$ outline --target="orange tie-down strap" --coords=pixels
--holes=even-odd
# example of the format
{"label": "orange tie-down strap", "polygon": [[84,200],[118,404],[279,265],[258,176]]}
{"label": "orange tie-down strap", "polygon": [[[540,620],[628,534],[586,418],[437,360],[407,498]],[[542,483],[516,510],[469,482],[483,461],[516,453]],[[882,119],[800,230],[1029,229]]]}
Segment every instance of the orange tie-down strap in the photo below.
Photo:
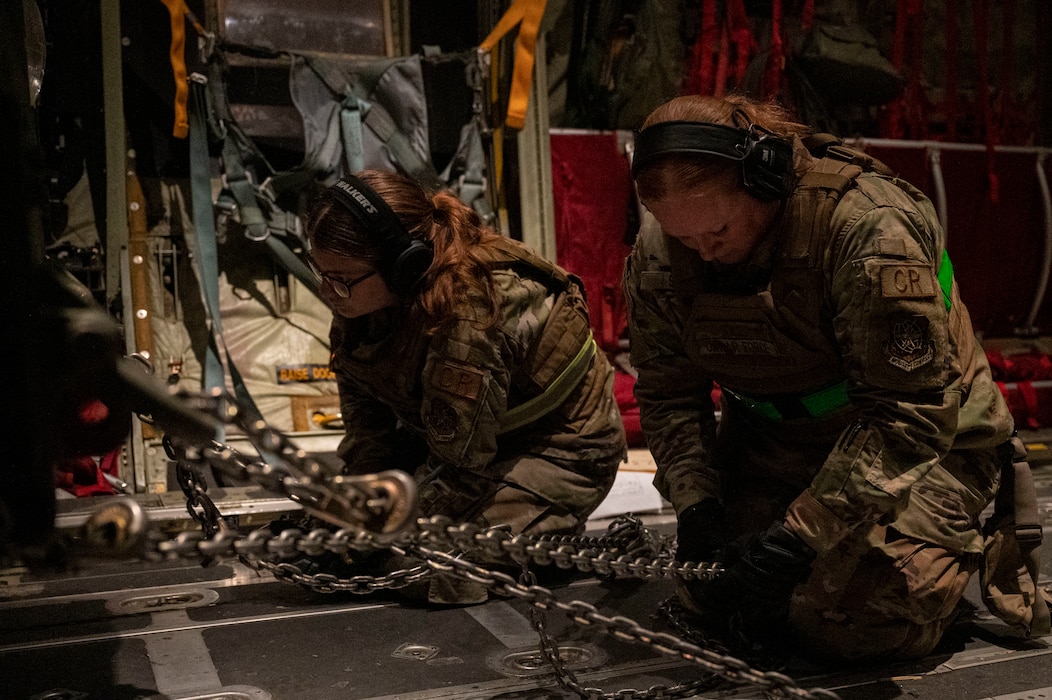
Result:
{"label": "orange tie-down strap", "polygon": [[480,46],[483,51],[491,51],[501,38],[517,25],[519,26],[516,42],[512,83],[505,122],[507,126],[519,129],[524,127],[532,81],[535,56],[536,40],[540,24],[544,14],[547,0],[515,0]]}
{"label": "orange tie-down strap", "polygon": [[168,10],[170,18],[171,39],[169,53],[175,85],[173,136],[177,138],[187,138],[189,130],[187,111],[188,94],[189,92],[185,59],[185,25],[187,16],[199,34],[204,35],[205,31],[189,9],[184,0],[161,0]]}

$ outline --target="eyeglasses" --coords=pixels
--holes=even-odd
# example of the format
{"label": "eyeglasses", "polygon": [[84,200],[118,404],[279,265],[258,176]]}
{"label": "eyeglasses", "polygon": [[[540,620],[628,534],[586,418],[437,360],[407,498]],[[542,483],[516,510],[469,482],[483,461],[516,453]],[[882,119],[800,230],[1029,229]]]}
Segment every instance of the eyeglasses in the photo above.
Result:
{"label": "eyeglasses", "polygon": [[351,289],[362,282],[371,277],[378,274],[378,270],[373,270],[348,281],[344,281],[322,273],[312,261],[308,259],[308,263],[311,269],[318,278],[323,282],[328,284],[336,295],[341,298],[349,298],[351,294]]}

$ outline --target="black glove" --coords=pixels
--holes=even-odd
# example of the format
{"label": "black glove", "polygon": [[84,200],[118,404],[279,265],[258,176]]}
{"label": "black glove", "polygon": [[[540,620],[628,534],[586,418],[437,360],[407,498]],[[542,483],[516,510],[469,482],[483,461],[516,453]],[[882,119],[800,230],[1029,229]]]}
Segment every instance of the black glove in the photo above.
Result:
{"label": "black glove", "polygon": [[707,498],[686,508],[678,517],[677,534],[676,560],[680,562],[709,563],[716,559],[718,553],[727,543],[726,517],[723,507],[716,498]]}
{"label": "black glove", "polygon": [[778,521],[744,549],[742,556],[712,582],[696,582],[690,586],[690,594],[700,609],[729,618],[737,618],[737,624],[747,636],[753,630],[777,624],[786,619],[790,597],[795,587],[809,578],[816,552]]}

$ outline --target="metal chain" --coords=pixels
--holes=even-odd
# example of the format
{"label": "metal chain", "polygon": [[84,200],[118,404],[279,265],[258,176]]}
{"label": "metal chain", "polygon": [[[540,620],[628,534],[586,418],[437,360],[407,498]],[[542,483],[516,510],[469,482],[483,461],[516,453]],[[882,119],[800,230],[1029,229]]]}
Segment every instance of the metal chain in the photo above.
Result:
{"label": "metal chain", "polygon": [[161,442],[168,456],[176,462],[175,472],[177,481],[187,499],[187,511],[191,518],[199,524],[207,537],[211,537],[221,528],[222,516],[214,502],[207,494],[207,484],[198,468],[198,460],[192,459],[187,448],[174,443],[166,436]]}
{"label": "metal chain", "polygon": [[[836,694],[824,689],[802,689],[784,673],[756,671],[744,661],[670,634],[650,631],[628,618],[603,616],[593,605],[580,601],[563,602],[528,576],[523,584],[499,571],[491,571],[455,553],[477,550],[488,560],[512,559],[527,571],[531,562],[606,576],[711,580],[723,571],[717,564],[682,564],[674,560],[666,543],[630,515],[614,522],[603,537],[514,535],[505,528],[485,528],[439,516],[416,520],[414,528],[407,527],[408,517],[398,513],[398,499],[388,483],[378,488],[326,475],[320,463],[262,421],[248,424],[235,399],[219,392],[197,399],[199,407],[227,423],[240,426],[260,454],[274,457],[269,461],[252,461],[216,441],[204,448],[166,440],[166,449],[177,464],[177,474],[191,517],[202,526],[202,533],[184,532],[170,539],[150,530],[137,553],[147,559],[236,557],[256,568],[268,570],[277,578],[324,592],[370,593],[381,589],[402,588],[437,573],[448,573],[481,584],[500,595],[519,599],[531,605],[531,621],[540,638],[540,650],[555,671],[559,685],[583,698],[636,698],[683,697],[711,687],[714,680],[761,686],[777,696],[824,700],[837,699]],[[579,625],[595,625],[618,638],[640,642],[664,654],[675,654],[704,668],[710,677],[672,687],[656,686],[644,691],[624,690],[611,694],[581,685],[562,661],[556,642],[548,634],[541,611],[560,611]],[[341,528],[287,529],[275,535],[266,528],[242,535],[227,527],[198,470],[207,464],[286,495],[309,513]],[[422,560],[423,564],[381,576],[363,575],[341,579],[329,573],[305,574],[293,561],[297,557],[316,557],[328,551],[341,556],[385,549]],[[393,514],[398,527],[385,527]]]}
{"label": "metal chain", "polygon": [[[564,569],[575,568],[582,572],[644,579],[677,576],[709,580],[721,571],[715,564],[678,565],[667,556],[667,546],[661,556],[653,556],[658,541],[637,517],[625,516],[614,520],[604,536],[514,535],[502,527],[485,528],[469,523],[456,523],[443,515],[417,521],[418,533],[405,535],[405,542],[429,544],[451,551],[464,552],[477,551],[488,561],[510,560],[520,564],[555,565]],[[399,570],[380,576],[360,575],[343,578],[327,573],[308,574],[294,562],[280,562],[249,556],[244,558],[246,564],[258,569],[265,569],[280,579],[322,592],[339,591],[366,594],[382,589],[402,588],[431,575],[426,565]],[[286,538],[281,548],[287,557],[298,555],[316,556],[328,551],[342,556],[348,553],[346,546],[353,546],[358,552],[388,548],[363,534],[351,545],[348,532],[338,533],[332,542],[326,542],[329,531],[323,528],[312,530],[309,535],[311,541],[295,545],[291,550],[287,540],[296,536],[294,528],[282,534]],[[644,557],[640,553],[650,553],[652,558]]]}
{"label": "metal chain", "polygon": [[[489,571],[470,561],[419,545],[403,547],[396,545],[391,548],[402,554],[414,554],[424,559],[434,571],[454,574],[483,585],[501,595],[521,600],[541,610],[558,610],[580,625],[595,625],[621,639],[638,641],[665,654],[675,654],[686,660],[701,666],[707,671],[740,685],[747,684],[763,687],[780,697],[804,698],[810,700],[837,700],[837,695],[825,689],[804,689],[799,687],[792,678],[777,672],[764,672],[753,669],[742,660],[694,645],[674,635],[652,631],[623,616],[611,617],[603,615],[591,604],[581,601],[561,602],[549,589],[536,585],[521,585],[508,575],[498,571]],[[593,697],[591,689],[584,689],[586,694],[581,697]]]}
{"label": "metal chain", "polygon": [[[655,685],[644,691],[633,689],[622,689],[611,692],[604,692],[598,688],[582,686],[575,673],[564,664],[558,644],[547,631],[547,614],[541,607],[534,605],[528,610],[530,623],[538,635],[540,652],[555,672],[556,680],[559,686],[583,698],[598,700],[618,700],[632,698],[646,699],[651,698],[673,698],[690,697],[703,690],[712,690],[729,684],[714,675],[699,680],[672,686]],[[528,569],[524,569],[518,583],[528,588],[537,584],[536,576]]]}
{"label": "metal chain", "polygon": [[[327,574],[305,575],[292,564],[269,564],[263,557],[291,558],[302,554],[316,556],[324,552],[345,552],[355,549],[375,549],[378,544],[367,536],[347,530],[331,531],[320,528],[307,533],[289,528],[276,536],[263,529],[242,536],[223,529],[210,538],[188,531],[166,540],[158,532],[141,554],[146,558],[242,557],[278,574],[284,579],[308,585],[316,590],[327,592],[343,591],[369,593],[383,588],[407,585],[437,572],[450,573],[481,584],[500,595],[521,600],[540,610],[558,610],[580,625],[595,625],[621,639],[634,640],[665,654],[675,654],[734,684],[753,684],[763,686],[784,697],[835,700],[838,696],[824,689],[801,690],[790,677],[778,673],[757,671],[741,660],[690,643],[673,635],[647,630],[628,618],[602,616],[595,607],[582,601],[560,602],[549,589],[537,585],[523,586],[502,572],[488,570],[472,562],[412,541],[386,546],[394,552],[422,559],[425,564],[381,577],[364,576],[341,580]],[[649,565],[639,560],[620,557],[612,559],[595,558],[617,574],[644,578],[682,573],[715,575],[719,570],[714,567],[699,570],[698,566]],[[644,691],[628,690],[609,695],[596,695],[595,688],[582,688],[582,697],[653,698],[686,692],[693,685],[685,684],[671,688],[655,687]],[[464,529],[462,524],[442,528],[442,517],[420,521],[422,530],[437,540],[451,541],[459,538]],[[549,550],[539,545],[531,551],[545,559]],[[554,643],[549,640],[546,657],[551,663]],[[697,689],[710,689],[709,680],[701,680]],[[479,533],[485,539],[491,531]]]}
{"label": "metal chain", "polygon": [[[217,389],[210,394],[185,396],[194,407],[225,424],[233,425],[241,429],[261,457],[252,461],[230,447],[214,441],[203,447],[182,443],[176,438],[171,439],[175,453],[183,452],[191,464],[208,464],[225,474],[241,480],[250,480],[271,491],[281,493],[311,513],[339,526],[359,526],[367,528],[391,520],[391,531],[399,529],[407,523],[409,513],[398,509],[398,499],[383,491],[374,480],[328,474],[321,463],[296,445],[284,434],[260,420],[252,420],[241,410],[235,397],[228,392]],[[379,486],[390,488],[392,484],[390,480],[382,482]]]}

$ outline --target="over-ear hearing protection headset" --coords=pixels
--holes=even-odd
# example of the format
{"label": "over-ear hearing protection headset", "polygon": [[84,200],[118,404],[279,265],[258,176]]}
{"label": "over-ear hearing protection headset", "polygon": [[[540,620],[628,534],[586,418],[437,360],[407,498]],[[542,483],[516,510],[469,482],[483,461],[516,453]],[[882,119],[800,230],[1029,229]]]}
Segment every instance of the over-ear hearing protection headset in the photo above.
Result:
{"label": "over-ear hearing protection headset", "polygon": [[751,194],[759,199],[769,201],[788,197],[795,184],[793,165],[793,148],[790,142],[756,125],[751,125],[746,129],[719,124],[685,121],[669,121],[655,124],[642,130],[635,138],[632,174],[636,175],[643,166],[659,157],[676,154],[689,155],[712,155],[740,162],[743,187]]}
{"label": "over-ear hearing protection headset", "polygon": [[378,266],[380,275],[391,290],[399,294],[406,294],[418,283],[432,263],[434,251],[427,242],[411,237],[402,223],[383,199],[362,180],[354,176],[346,175],[332,185],[328,189],[347,209],[372,238],[382,253]]}

